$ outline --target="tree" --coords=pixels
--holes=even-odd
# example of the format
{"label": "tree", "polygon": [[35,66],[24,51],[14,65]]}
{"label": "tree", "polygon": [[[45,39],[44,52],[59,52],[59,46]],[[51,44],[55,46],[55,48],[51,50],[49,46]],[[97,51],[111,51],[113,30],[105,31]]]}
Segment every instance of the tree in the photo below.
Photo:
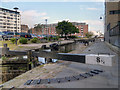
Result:
{"label": "tree", "polygon": [[56,31],[59,35],[60,33],[62,37],[64,33],[65,37],[66,37],[66,35],[70,34],[71,35],[73,33],[79,33],[79,29],[78,29],[73,25],[71,25],[73,24],[67,21],[61,21],[63,22],[58,22],[58,26],[56,26]]}
{"label": "tree", "polygon": [[89,32],[84,35],[88,38],[91,38],[93,35],[93,33],[91,32]]}
{"label": "tree", "polygon": [[35,23],[34,28],[36,32],[37,34],[37,32],[41,32],[41,27],[42,29],[41,24],[36,24]]}
{"label": "tree", "polygon": [[77,28],[73,25],[70,30],[69,33],[71,37],[71,34],[78,33],[79,33],[79,29]]}

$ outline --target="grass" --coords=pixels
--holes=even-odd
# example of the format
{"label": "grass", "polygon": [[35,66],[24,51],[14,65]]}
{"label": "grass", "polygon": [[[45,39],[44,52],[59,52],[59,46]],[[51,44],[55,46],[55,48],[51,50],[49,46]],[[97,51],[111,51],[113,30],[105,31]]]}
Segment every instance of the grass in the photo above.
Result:
{"label": "grass", "polygon": [[21,44],[18,42],[17,41],[17,45],[12,43],[12,42],[8,40],[6,41],[0,41],[0,45],[2,48],[5,43],[7,44],[9,49],[11,50],[15,50],[15,49],[19,47],[17,46]]}
{"label": "grass", "polygon": [[[9,49],[12,50],[18,50],[31,49],[35,49],[32,47],[19,46],[18,45],[21,45],[18,41],[16,46],[16,44],[14,44],[10,41],[8,40],[4,41],[0,41],[0,47],[4,47],[2,46],[6,43],[7,44]],[[30,44],[30,41],[27,43]]]}

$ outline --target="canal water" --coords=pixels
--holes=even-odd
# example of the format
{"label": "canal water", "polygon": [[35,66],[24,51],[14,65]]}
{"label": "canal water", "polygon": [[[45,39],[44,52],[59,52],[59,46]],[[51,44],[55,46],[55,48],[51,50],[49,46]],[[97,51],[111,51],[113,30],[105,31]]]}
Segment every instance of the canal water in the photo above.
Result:
{"label": "canal water", "polygon": [[[82,43],[78,42],[73,42],[75,43],[66,44],[68,45],[59,46],[59,48],[58,52],[61,53],[68,53],[75,50],[80,49],[82,45]],[[45,58],[41,57],[38,57],[38,61],[42,64],[43,64],[47,63],[45,62]],[[56,59],[52,59],[52,62],[56,62],[58,60]],[[50,52],[52,50],[50,49],[46,50],[44,50]]]}

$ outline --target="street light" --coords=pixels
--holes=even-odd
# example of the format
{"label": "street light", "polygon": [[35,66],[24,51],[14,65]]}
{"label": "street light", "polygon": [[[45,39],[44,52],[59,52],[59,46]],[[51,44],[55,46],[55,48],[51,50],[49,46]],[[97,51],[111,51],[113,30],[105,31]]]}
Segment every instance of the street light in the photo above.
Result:
{"label": "street light", "polygon": [[[12,8],[16,11],[16,37],[17,35],[17,10],[20,8],[14,7],[16,8]],[[17,44],[17,36],[16,38],[16,46]],[[14,37],[15,35],[15,30],[14,32]]]}

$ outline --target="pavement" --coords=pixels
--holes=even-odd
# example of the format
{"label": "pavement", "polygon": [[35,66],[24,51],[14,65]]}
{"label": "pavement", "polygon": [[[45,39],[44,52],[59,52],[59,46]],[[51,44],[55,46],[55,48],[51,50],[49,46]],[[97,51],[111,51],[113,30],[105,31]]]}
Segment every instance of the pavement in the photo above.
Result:
{"label": "pavement", "polygon": [[119,57],[117,53],[114,52],[109,48],[108,47],[104,42],[99,42],[99,41],[95,43],[94,44],[87,48],[82,52],[79,52],[79,49],[76,50],[71,52],[71,53],[75,53],[80,54],[78,53],[92,54],[105,53],[109,53],[113,55],[116,55],[115,64],[115,65],[110,67],[110,66],[93,65],[85,64],[80,63],[72,62],[71,63],[68,67],[64,68],[64,70],[56,75],[55,78],[63,77],[68,76],[75,75],[77,74],[86,72],[93,69],[99,69],[104,70],[104,73],[101,74],[93,77],[82,80],[71,82],[56,84],[52,84],[48,85],[56,88],[118,88],[118,61]]}
{"label": "pavement", "polygon": [[[73,62],[63,61],[59,61],[59,63],[49,64],[44,65],[46,66],[40,67],[40,66],[29,71],[5,83],[4,84],[4,88],[6,87],[10,88],[11,86],[15,86],[17,88],[118,88],[118,78],[119,80],[118,71],[118,61],[120,58],[119,54],[111,50],[105,42],[98,41],[93,44],[92,44],[87,48],[82,51],[81,50],[82,47],[78,47],[75,51],[70,52],[70,53],[74,53],[78,54],[82,53],[87,54],[93,54],[104,53],[109,53],[115,55],[116,55],[115,62],[116,63],[112,66],[108,66],[96,65],[85,64]],[[94,69],[99,69],[104,71],[104,72],[98,75],[88,78],[81,80],[74,81],[61,83],[56,83],[37,85],[31,85],[25,86],[24,84],[27,80],[31,79],[46,78],[44,79],[51,78],[58,78],[75,75],[79,75],[78,74],[87,72]]]}

